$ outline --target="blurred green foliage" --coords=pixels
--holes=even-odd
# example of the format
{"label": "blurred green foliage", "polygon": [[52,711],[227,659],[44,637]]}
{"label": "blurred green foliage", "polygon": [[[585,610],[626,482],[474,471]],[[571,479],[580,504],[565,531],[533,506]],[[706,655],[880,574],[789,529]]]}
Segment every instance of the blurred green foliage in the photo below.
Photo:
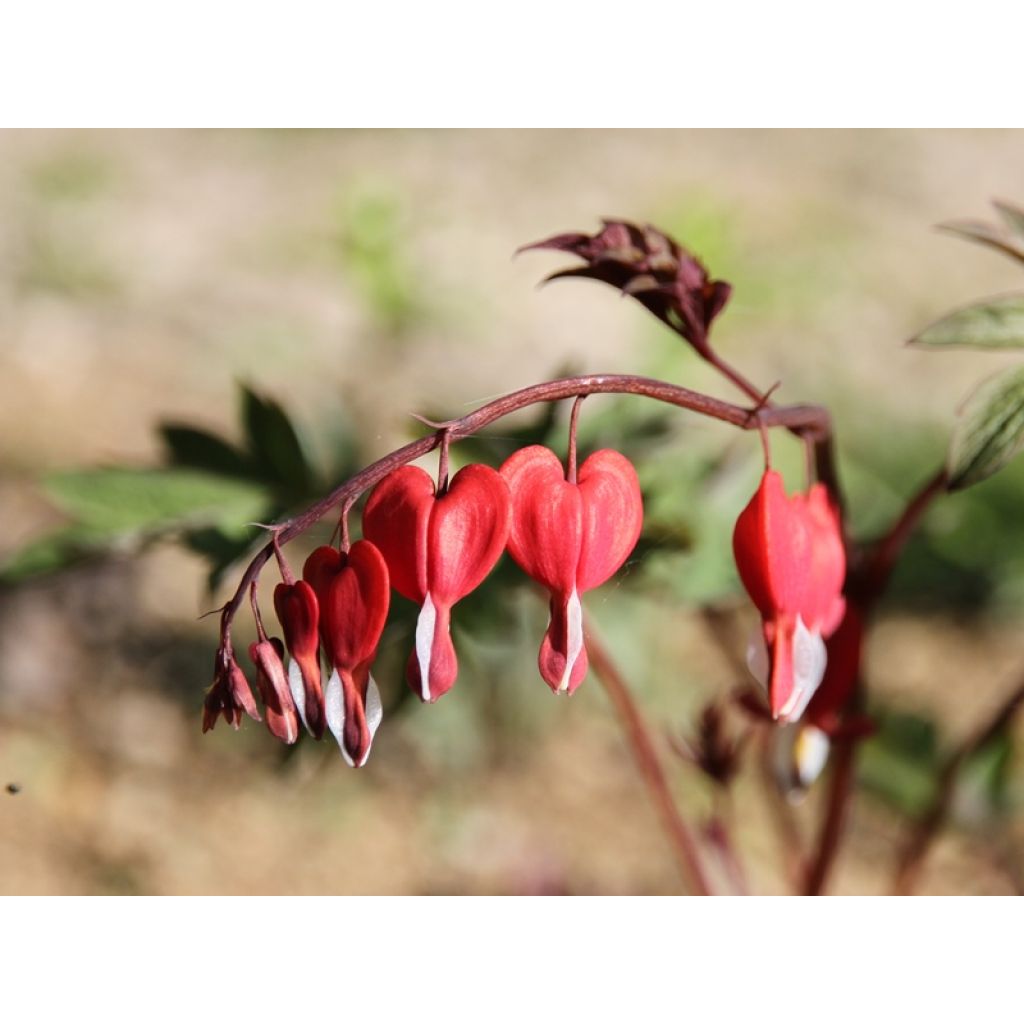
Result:
{"label": "blurred green foliage", "polygon": [[93,199],[107,191],[113,180],[115,170],[109,161],[94,151],[79,147],[73,147],[58,151],[33,166],[30,171],[30,185],[34,194],[43,201],[79,202]]}
{"label": "blurred green foliage", "polygon": [[379,187],[362,187],[356,186],[345,198],[336,216],[338,226],[334,239],[335,251],[345,270],[347,279],[355,285],[367,309],[387,334],[399,338],[424,311],[424,302],[414,274],[407,261],[408,245],[406,214],[398,193]]}
{"label": "blurred green foliage", "polygon": [[[165,449],[165,465],[160,468],[109,467],[52,474],[42,481],[43,492],[69,521],[66,526],[25,546],[0,567],[0,582],[13,583],[41,573],[58,570],[89,557],[138,547],[158,538],[176,538],[208,561],[210,590],[216,588],[226,571],[250,548],[260,532],[254,522],[268,523],[314,499],[326,485],[322,475],[311,462],[296,426],[280,404],[244,385],[239,391],[243,438],[240,445],[193,425],[168,422],[158,427]],[[331,468],[349,476],[362,466],[358,445],[348,445],[344,464]]]}

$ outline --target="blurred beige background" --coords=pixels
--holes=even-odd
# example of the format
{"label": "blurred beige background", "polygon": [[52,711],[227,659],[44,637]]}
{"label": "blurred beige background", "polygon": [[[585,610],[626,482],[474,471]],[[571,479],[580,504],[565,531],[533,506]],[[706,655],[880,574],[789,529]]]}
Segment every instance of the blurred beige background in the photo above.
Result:
{"label": "blurred beige background", "polygon": [[[563,370],[655,372],[731,397],[628,302],[589,282],[534,286],[563,262],[548,254],[510,258],[517,246],[563,230],[595,230],[601,215],[651,221],[676,234],[737,289],[717,332],[719,348],[758,382],[784,381],[784,397],[834,402],[840,442],[867,460],[880,423],[892,445],[926,431],[919,478],[942,457],[942,430],[970,385],[1014,357],[913,351],[901,343],[952,306],[1021,286],[1020,269],[997,255],[934,232],[936,221],[990,215],[990,197],[1024,200],[1024,131],[647,131],[56,132],[0,133],[0,557],[60,522],[32,481],[48,469],[111,463],[145,465],[160,457],[154,423],[172,417],[237,435],[235,381],[243,380],[285,402],[322,455],[342,414],[356,421],[371,454],[382,454],[410,435],[410,411],[459,413],[480,401]],[[199,561],[167,545],[0,592],[0,784],[16,783],[18,794],[0,793],[0,892],[9,893],[677,892],[675,868],[600,689],[592,679],[572,702],[553,701],[538,678],[510,712],[517,725],[467,737],[456,691],[436,708],[413,708],[382,731],[367,770],[351,773],[332,750],[307,744],[286,762],[259,725],[200,736],[198,711],[216,641]],[[870,653],[873,682],[885,695],[937,711],[952,736],[969,730],[1024,667],[1024,638],[1013,614],[966,623],[893,610]],[[703,701],[733,686],[731,669],[692,611],[657,607],[603,609],[596,596],[594,614],[615,650],[645,647],[636,684],[658,729],[684,730]],[[997,836],[954,829],[936,846],[923,882],[927,891],[1015,892],[1017,822]],[[841,892],[882,892],[903,821],[862,800],[832,888]],[[736,832],[757,891],[785,889],[755,778],[740,779]],[[709,798],[695,775],[678,762],[669,766],[683,802],[700,814]]]}

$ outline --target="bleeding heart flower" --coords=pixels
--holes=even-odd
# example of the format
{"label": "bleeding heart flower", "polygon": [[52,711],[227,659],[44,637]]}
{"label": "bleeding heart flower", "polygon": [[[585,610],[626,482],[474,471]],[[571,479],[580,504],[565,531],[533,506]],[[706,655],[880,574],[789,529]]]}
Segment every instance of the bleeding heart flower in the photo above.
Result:
{"label": "bleeding heart flower", "polygon": [[824,639],[839,626],[845,604],[841,593],[845,575],[845,552],[838,515],[823,486],[815,485],[807,495],[786,496],[781,475],[770,469],[765,472],[757,491],[738,519],[733,536],[734,553],[742,582],[761,614],[763,643],[753,643],[747,657],[753,675],[766,683],[772,717],[784,721],[797,721],[823,678],[827,661]]}
{"label": "bleeding heart flower", "polygon": [[453,605],[477,587],[493,568],[505,547],[510,524],[511,504],[507,484],[497,472],[483,465],[470,465],[457,472],[442,495],[436,495],[434,482],[424,470],[413,466],[402,467],[389,474],[373,491],[363,512],[363,535],[379,547],[390,574],[391,584],[399,593],[421,606],[416,631],[415,649],[407,665],[407,680],[426,703],[435,701],[452,687],[457,675],[457,659],[450,635],[450,616]]}
{"label": "bleeding heart flower", "polygon": [[316,594],[308,582],[300,580],[291,584],[281,583],[275,588],[274,597],[275,608],[285,636],[285,644],[291,657],[288,667],[288,682],[293,701],[304,726],[318,741],[324,734],[324,700],[321,688],[321,677],[319,653],[319,607]]}
{"label": "bleeding heart flower", "polygon": [[863,735],[872,728],[864,716],[844,714],[859,681],[865,628],[864,614],[855,603],[849,603],[839,626],[827,641],[828,664],[821,684],[809,703],[805,717],[806,721],[830,736],[857,734]]}
{"label": "bleeding heart flower", "polygon": [[584,678],[588,664],[583,635],[581,594],[602,584],[618,570],[636,545],[642,526],[642,499],[635,470],[625,457],[611,449],[595,452],[581,465],[575,482],[568,481],[561,461],[553,451],[541,446],[531,446],[514,453],[500,468],[512,494],[512,524],[508,546],[514,561],[551,593],[551,620],[540,649],[539,664],[541,675],[556,693],[572,693]]}
{"label": "bleeding heart flower", "polygon": [[389,608],[390,590],[388,569],[378,548],[365,539],[353,544],[347,553],[328,547],[317,548],[307,559],[303,572],[305,584],[314,594],[319,607],[319,629],[326,657],[333,670],[325,688],[323,698],[326,723],[337,740],[345,761],[353,767],[362,767],[368,758],[373,738],[382,718],[382,706],[378,688],[370,673]]}
{"label": "bleeding heart flower", "polygon": [[204,702],[202,728],[204,733],[213,728],[218,717],[222,716],[235,730],[239,728],[243,711],[256,721],[261,719],[244,673],[231,654],[218,650],[215,660],[215,673],[214,682],[207,693]]}
{"label": "bleeding heart flower", "polygon": [[272,734],[287,744],[295,743],[299,735],[298,716],[288,684],[283,662],[284,646],[278,638],[264,639],[249,645],[250,656],[257,668],[257,683],[264,705],[267,725]]}

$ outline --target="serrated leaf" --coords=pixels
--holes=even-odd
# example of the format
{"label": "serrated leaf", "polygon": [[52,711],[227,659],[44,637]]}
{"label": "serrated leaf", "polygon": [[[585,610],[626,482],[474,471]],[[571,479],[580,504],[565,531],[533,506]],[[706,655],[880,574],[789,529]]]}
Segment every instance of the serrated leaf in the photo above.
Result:
{"label": "serrated leaf", "polygon": [[220,475],[185,469],[162,470],[112,468],[55,473],[45,478],[44,489],[56,504],[76,520],[79,525],[99,534],[111,535],[151,530],[175,525],[234,524],[255,519],[267,505],[265,490],[259,486]]}
{"label": "serrated leaf", "polygon": [[988,300],[958,310],[935,322],[911,340],[911,344],[932,347],[951,347],[958,346],[988,348],[1024,348],[1024,296],[1015,295]]}
{"label": "serrated leaf", "polygon": [[990,477],[1009,462],[1024,442],[1024,367],[1014,367],[987,380],[968,398],[954,431],[947,459],[947,469],[950,489],[962,489]]}
{"label": "serrated leaf", "polygon": [[170,462],[176,466],[192,468],[231,476],[252,477],[255,470],[250,460],[234,446],[218,436],[201,429],[182,424],[164,423],[157,427],[167,449]]}
{"label": "serrated leaf", "polygon": [[257,470],[267,481],[286,488],[295,500],[307,496],[312,490],[313,474],[302,448],[298,435],[288,415],[279,403],[259,395],[247,387],[242,387],[242,413],[249,451]]}

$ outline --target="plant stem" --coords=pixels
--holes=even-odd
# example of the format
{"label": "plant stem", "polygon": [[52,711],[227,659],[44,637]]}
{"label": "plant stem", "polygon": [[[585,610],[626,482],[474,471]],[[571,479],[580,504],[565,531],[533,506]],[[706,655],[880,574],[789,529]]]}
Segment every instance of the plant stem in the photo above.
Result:
{"label": "plant stem", "polygon": [[830,786],[825,815],[821,828],[815,856],[808,868],[804,891],[805,895],[816,896],[822,893],[839,848],[853,784],[856,742],[848,736],[837,741],[834,748],[835,754],[830,779]]}
{"label": "plant stem", "polygon": [[906,544],[933,501],[946,492],[948,478],[944,467],[926,481],[909,501],[901,514],[884,536],[872,545],[865,565],[858,573],[857,583],[862,593],[862,603],[870,604],[877,600],[883,593]]}
{"label": "plant stem", "polygon": [[965,762],[979,751],[1006,727],[1024,703],[1024,680],[1008,696],[989,720],[950,754],[939,778],[936,794],[930,807],[920,820],[907,841],[899,858],[893,885],[893,894],[908,895],[914,890],[924,864],[926,855],[946,820],[952,800],[958,775]]}
{"label": "plant stem", "polygon": [[574,400],[571,412],[569,430],[568,452],[566,481],[573,484],[577,483],[577,437],[578,421],[581,405],[586,396],[581,394]]}
{"label": "plant stem", "polygon": [[[468,437],[505,416],[534,404],[593,394],[631,394],[667,403],[728,423],[745,430],[767,427],[783,427],[815,439],[827,439],[832,431],[828,411],[820,406],[804,405],[764,408],[753,414],[749,410],[667,382],[641,376],[600,374],[563,378],[530,386],[483,405],[463,417],[437,425],[439,431],[401,447],[370,465],[297,516],[274,527],[278,543],[283,545],[301,534],[331,510],[369,489],[395,469],[413,461],[438,447],[443,437],[450,442]],[[221,645],[225,646],[229,639],[230,625],[248,590],[274,551],[274,543],[268,543],[254,557],[245,571],[235,593],[225,606],[222,618]]]}
{"label": "plant stem", "polygon": [[710,895],[711,891],[700,857],[697,843],[674,800],[650,733],[624,679],[588,620],[587,625],[587,648],[590,664],[609,697],[632,749],[636,763],[674,851],[681,874],[690,892],[695,895]]}

